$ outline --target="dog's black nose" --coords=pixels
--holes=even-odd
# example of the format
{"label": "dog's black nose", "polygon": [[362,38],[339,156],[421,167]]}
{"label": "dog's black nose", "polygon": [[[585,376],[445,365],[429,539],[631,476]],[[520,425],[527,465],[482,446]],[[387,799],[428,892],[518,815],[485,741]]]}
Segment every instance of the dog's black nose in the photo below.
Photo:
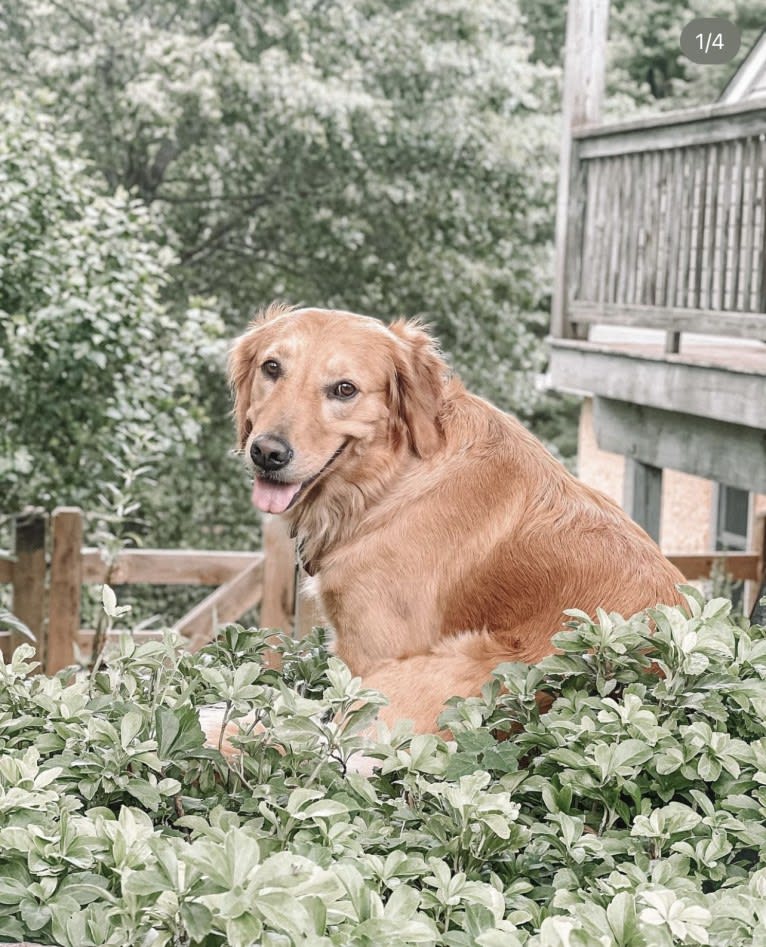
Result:
{"label": "dog's black nose", "polygon": [[254,439],[250,450],[251,458],[255,466],[264,471],[277,471],[288,465],[293,456],[293,451],[289,444],[282,438],[275,435],[260,435]]}

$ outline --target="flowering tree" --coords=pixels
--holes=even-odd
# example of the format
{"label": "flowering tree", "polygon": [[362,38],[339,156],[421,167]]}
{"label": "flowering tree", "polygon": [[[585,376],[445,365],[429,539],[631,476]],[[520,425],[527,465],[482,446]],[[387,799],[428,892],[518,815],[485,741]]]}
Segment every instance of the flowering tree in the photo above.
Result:
{"label": "flowering tree", "polygon": [[556,141],[554,119],[557,70],[529,62],[530,49],[516,0],[364,0],[233,3],[228,0],[92,0],[67,3],[33,0],[0,11],[5,67],[0,73],[0,90],[22,85],[43,91],[49,112],[81,136],[82,145],[111,189],[121,187],[152,207],[175,254],[174,293],[216,295],[232,330],[242,327],[254,308],[274,298],[356,309],[385,317],[420,313],[432,321],[469,382],[506,406],[529,415],[540,401],[529,378],[545,361],[540,340],[546,329]]}
{"label": "flowering tree", "polygon": [[0,192],[3,196],[0,237],[0,510],[10,512],[28,503],[92,503],[107,483],[115,483],[126,451],[139,444],[159,457],[167,471],[197,439],[204,416],[199,406],[206,372],[221,361],[223,332],[219,317],[201,301],[172,310],[161,299],[175,255],[158,238],[148,207],[120,190],[108,197],[93,185],[93,170],[76,153],[76,143],[41,116],[27,98],[19,97],[0,109]]}

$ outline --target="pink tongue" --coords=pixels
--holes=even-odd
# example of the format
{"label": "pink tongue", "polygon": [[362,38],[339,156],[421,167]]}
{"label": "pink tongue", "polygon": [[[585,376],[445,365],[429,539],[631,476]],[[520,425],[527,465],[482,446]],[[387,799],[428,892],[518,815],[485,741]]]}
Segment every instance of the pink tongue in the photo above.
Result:
{"label": "pink tongue", "polygon": [[285,511],[293,498],[301,487],[301,483],[287,484],[262,480],[256,477],[254,481],[252,493],[252,504],[262,512],[279,514]]}

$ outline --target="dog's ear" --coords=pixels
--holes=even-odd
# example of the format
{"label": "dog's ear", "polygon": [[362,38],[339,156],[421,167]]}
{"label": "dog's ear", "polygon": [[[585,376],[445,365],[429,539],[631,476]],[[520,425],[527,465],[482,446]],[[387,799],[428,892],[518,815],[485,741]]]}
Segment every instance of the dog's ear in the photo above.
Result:
{"label": "dog's ear", "polygon": [[247,331],[234,342],[229,356],[228,367],[229,380],[234,394],[234,403],[233,414],[235,421],[238,450],[244,449],[251,430],[251,425],[246,416],[249,404],[249,398],[254,371],[257,363],[257,352],[261,339],[261,329],[278,317],[292,312],[294,308],[280,303],[274,303],[259,311],[250,324]]}
{"label": "dog's ear", "polygon": [[391,411],[391,429],[394,440],[399,441],[405,434],[414,453],[421,458],[428,458],[438,449],[444,438],[439,416],[443,401],[447,367],[434,341],[417,320],[398,320],[390,325],[389,329],[396,339],[393,348],[393,370],[389,385],[389,400]]}
{"label": "dog's ear", "polygon": [[253,426],[246,417],[248,408],[259,338],[259,327],[253,326],[235,341],[229,356],[228,368],[229,380],[234,396],[233,416],[235,421],[237,448],[243,451]]}

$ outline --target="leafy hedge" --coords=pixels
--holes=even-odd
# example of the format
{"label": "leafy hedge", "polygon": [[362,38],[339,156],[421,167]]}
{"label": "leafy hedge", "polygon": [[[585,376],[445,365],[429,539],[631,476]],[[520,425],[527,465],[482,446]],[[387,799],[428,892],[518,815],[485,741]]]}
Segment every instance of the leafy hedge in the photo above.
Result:
{"label": "leafy hedge", "polygon": [[[32,649],[23,645],[0,671],[0,941],[27,940],[70,947],[94,945],[400,945],[409,944],[560,947],[766,944],[766,630],[729,617],[729,601],[704,602],[688,589],[688,611],[664,608],[627,619],[601,613],[597,623],[573,611],[573,628],[556,639],[561,652],[535,667],[504,664],[479,698],[453,702],[444,715],[456,741],[397,730],[370,751],[381,767],[370,781],[345,768],[364,744],[352,731],[370,723],[381,697],[363,690],[340,661],[327,655],[318,630],[301,644],[283,641],[284,671],[264,665],[267,632],[227,626],[218,642],[192,657],[171,637],[137,646],[127,634],[107,669],[74,678],[30,676]],[[230,768],[215,749],[205,748],[195,708],[222,699],[234,717],[254,708],[266,732],[243,735],[241,761]],[[534,696],[540,689],[558,696],[549,712],[540,716]]]}

